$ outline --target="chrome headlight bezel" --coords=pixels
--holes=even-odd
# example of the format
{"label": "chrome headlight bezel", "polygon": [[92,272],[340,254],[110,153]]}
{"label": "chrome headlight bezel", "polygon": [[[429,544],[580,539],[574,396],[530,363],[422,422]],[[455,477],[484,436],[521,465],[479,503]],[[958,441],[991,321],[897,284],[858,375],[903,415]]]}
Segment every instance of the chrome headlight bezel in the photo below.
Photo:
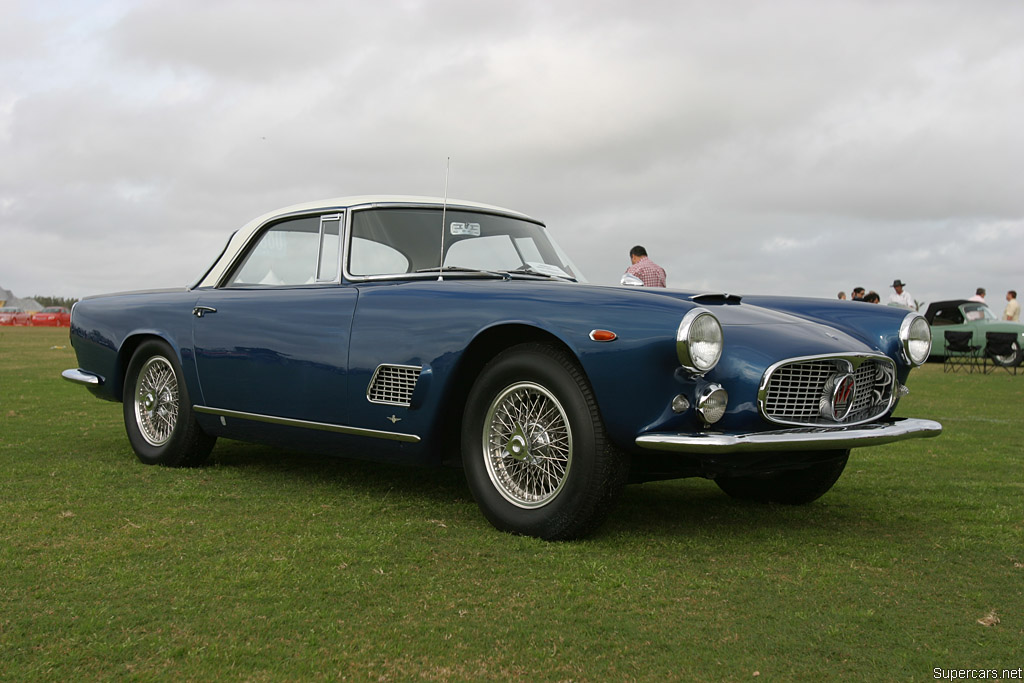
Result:
{"label": "chrome headlight bezel", "polygon": [[702,375],[712,370],[720,360],[724,344],[724,336],[721,324],[715,315],[705,308],[698,307],[689,311],[683,318],[677,330],[676,343],[678,359],[684,368],[695,375]]}
{"label": "chrome headlight bezel", "polygon": [[917,312],[911,312],[905,316],[900,325],[899,336],[903,358],[905,362],[913,366],[920,366],[925,362],[930,354],[932,345],[932,336],[930,326],[925,318]]}

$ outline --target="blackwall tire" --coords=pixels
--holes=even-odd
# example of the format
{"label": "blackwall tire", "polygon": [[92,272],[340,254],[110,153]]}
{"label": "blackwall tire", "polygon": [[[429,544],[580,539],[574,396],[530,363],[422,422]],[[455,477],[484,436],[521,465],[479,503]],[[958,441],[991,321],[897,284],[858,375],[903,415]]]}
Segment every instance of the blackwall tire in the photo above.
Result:
{"label": "blackwall tire", "polygon": [[1004,355],[991,355],[992,362],[996,365],[1002,367],[1014,367],[1020,365],[1024,359],[1024,351],[1016,341],[1012,346],[1012,352]]}
{"label": "blackwall tire", "polygon": [[722,490],[733,498],[766,503],[778,503],[792,505],[800,505],[813,502],[830,490],[842,474],[848,460],[849,450],[835,452],[836,457],[822,461],[801,469],[784,470],[755,476],[718,477],[714,480]]}
{"label": "blackwall tire", "polygon": [[126,375],[123,396],[123,410],[126,432],[130,443],[139,460],[145,464],[184,467],[201,465],[208,457],[217,439],[202,431],[195,420],[188,392],[177,356],[165,342],[153,340],[142,343],[131,358]]}
{"label": "blackwall tire", "polygon": [[626,482],[627,468],[625,456],[609,442],[590,385],[572,356],[557,347],[541,344],[524,344],[508,349],[497,356],[482,370],[470,392],[464,412],[462,442],[462,458],[469,488],[486,518],[499,530],[551,540],[576,539],[594,530],[606,517]]}

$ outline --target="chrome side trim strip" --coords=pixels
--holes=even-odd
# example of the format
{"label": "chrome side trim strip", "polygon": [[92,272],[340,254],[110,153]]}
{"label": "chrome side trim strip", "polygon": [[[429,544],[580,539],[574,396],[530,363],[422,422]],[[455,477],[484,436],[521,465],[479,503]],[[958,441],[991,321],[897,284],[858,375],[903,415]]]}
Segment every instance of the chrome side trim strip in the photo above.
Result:
{"label": "chrome side trim strip", "polygon": [[361,428],[335,424],[316,422],[215,408],[198,405],[194,405],[193,410],[200,413],[267,423],[271,424],[360,436],[412,443],[419,443],[421,439],[416,435]]}
{"label": "chrome side trim strip", "polygon": [[712,432],[691,434],[673,433],[647,433],[636,438],[635,443],[641,448],[664,451],[711,454],[758,451],[800,451],[830,449],[843,449],[872,446],[913,438],[936,437],[942,432],[942,424],[931,420],[910,418],[902,418],[885,422],[846,428],[801,428],[752,433],[729,434]]}
{"label": "chrome side trim strip", "polygon": [[63,378],[74,383],[89,386],[100,386],[104,384],[104,378],[98,375],[79,369],[67,369],[61,373]]}

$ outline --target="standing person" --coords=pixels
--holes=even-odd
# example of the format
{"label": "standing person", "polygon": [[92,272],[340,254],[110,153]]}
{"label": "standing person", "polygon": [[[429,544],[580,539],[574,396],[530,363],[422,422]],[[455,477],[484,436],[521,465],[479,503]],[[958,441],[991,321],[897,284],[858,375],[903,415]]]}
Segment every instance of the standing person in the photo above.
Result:
{"label": "standing person", "polygon": [[837,296],[839,300],[846,300],[847,298],[846,294],[844,291],[840,291]]}
{"label": "standing person", "polygon": [[976,289],[976,294],[969,298],[969,301],[983,303],[985,303],[985,296],[986,292],[985,288],[980,287]]}
{"label": "standing person", "polygon": [[1020,322],[1020,305],[1017,300],[1017,292],[1014,290],[1009,290],[1006,295],[1007,304],[1004,313],[1004,320],[1016,322]]}
{"label": "standing person", "polygon": [[642,246],[638,245],[632,248],[629,253],[631,260],[631,265],[626,271],[626,273],[637,277],[643,282],[644,286],[653,287],[666,287],[666,274],[664,269],[649,259],[646,249]]}
{"label": "standing person", "polygon": [[852,291],[852,300],[859,301],[864,300],[865,296],[865,289],[862,287],[855,287]]}
{"label": "standing person", "polygon": [[891,285],[895,292],[889,296],[888,303],[895,304],[912,310],[916,310],[916,304],[912,295],[904,289],[907,285],[897,278]]}
{"label": "standing person", "polygon": [[868,303],[879,304],[880,302],[880,298],[879,294],[874,291],[871,291],[864,296],[863,301]]}

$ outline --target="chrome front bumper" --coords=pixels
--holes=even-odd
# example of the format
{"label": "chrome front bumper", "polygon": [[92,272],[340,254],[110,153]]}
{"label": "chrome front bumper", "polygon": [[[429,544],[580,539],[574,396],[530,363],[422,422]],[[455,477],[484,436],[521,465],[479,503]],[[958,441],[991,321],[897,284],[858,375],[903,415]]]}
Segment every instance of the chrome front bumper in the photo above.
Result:
{"label": "chrome front bumper", "polygon": [[636,438],[635,442],[638,447],[653,450],[701,454],[745,452],[835,450],[879,445],[907,439],[939,436],[942,430],[941,424],[931,420],[908,418],[897,418],[884,422],[845,428],[798,428],[752,433],[738,433],[734,434],[709,432],[696,434],[686,434],[662,432],[647,433]]}

